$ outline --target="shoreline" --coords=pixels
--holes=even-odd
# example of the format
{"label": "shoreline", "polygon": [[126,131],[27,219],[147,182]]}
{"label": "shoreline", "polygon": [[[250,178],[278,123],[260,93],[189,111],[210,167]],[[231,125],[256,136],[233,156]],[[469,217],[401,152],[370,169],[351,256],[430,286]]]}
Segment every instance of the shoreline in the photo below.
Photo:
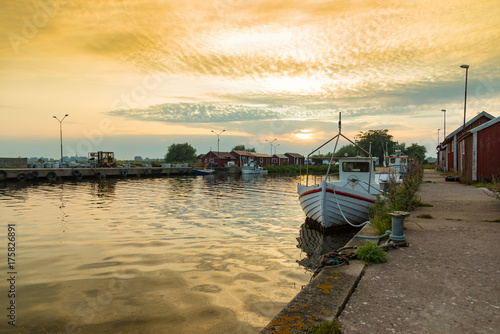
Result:
{"label": "shoreline", "polygon": [[[429,203],[434,207],[418,207],[405,220],[405,234],[410,246],[387,250],[388,262],[384,264],[365,265],[363,261],[353,260],[350,265],[324,269],[278,313],[260,333],[306,333],[309,326],[336,319],[341,323],[343,334],[356,333],[481,333],[492,332],[500,327],[498,296],[500,276],[500,245],[498,241],[500,234],[500,201],[486,195],[483,190],[455,182],[445,182],[445,176],[434,170],[424,170],[424,179],[419,192],[422,202]],[[365,226],[358,234],[371,235],[370,226]],[[366,239],[354,238],[347,245],[357,242],[363,244]],[[434,219],[424,219],[422,214],[430,214]]]}

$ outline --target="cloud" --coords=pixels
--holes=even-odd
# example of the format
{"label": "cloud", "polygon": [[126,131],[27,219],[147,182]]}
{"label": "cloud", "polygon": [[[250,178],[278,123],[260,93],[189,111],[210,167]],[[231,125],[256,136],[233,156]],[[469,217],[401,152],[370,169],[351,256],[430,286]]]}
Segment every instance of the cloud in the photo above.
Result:
{"label": "cloud", "polygon": [[145,109],[125,109],[110,111],[110,115],[132,118],[138,120],[189,123],[204,123],[235,122],[261,120],[278,119],[284,116],[278,111],[265,106],[251,106],[227,104],[207,103],[169,103],[167,104],[155,105]]}

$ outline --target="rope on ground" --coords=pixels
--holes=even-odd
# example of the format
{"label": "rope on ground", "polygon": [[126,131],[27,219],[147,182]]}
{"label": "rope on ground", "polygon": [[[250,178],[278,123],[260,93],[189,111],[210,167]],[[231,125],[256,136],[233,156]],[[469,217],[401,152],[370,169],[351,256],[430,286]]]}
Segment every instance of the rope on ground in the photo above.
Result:
{"label": "rope on ground", "polygon": [[[356,238],[375,239],[380,239],[385,237],[388,236],[392,238],[392,231],[388,230],[382,235],[378,236],[371,236],[355,235]],[[403,235],[403,239],[404,241],[404,237]]]}
{"label": "rope on ground", "polygon": [[326,253],[321,256],[319,260],[318,266],[312,275],[311,280],[319,274],[324,268],[329,267],[337,267],[345,264],[349,265],[350,260],[355,259],[356,255],[355,253],[346,255],[344,254],[340,254],[339,251],[331,251],[333,252]]}

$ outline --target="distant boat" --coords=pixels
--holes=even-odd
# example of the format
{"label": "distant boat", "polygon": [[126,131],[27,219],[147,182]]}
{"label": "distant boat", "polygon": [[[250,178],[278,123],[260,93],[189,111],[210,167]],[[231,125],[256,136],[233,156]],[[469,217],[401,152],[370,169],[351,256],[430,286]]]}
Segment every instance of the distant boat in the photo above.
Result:
{"label": "distant boat", "polygon": [[192,173],[193,171],[193,175],[197,176],[198,175],[211,175],[215,173],[215,170],[211,169],[205,169],[207,168],[201,169],[197,169],[193,168]]}
{"label": "distant boat", "polygon": [[[309,154],[308,157],[327,144],[337,138],[335,146],[336,149],[340,136],[346,139],[368,155],[368,157],[347,157],[339,158],[339,181],[327,182],[328,175],[332,164],[329,165],[325,178],[320,183],[309,186],[306,179],[306,185],[299,184],[297,188],[300,204],[307,217],[315,221],[326,228],[334,226],[347,224],[354,225],[359,225],[369,220],[368,212],[368,208],[373,206],[377,195],[381,193],[380,185],[375,179],[375,164],[376,158],[370,156],[371,154],[341,134],[341,124],[339,115],[339,133],[334,137]],[[332,155],[331,162],[333,161],[334,148]]]}
{"label": "distant boat", "polygon": [[245,164],[245,165],[241,167],[241,173],[245,175],[251,175],[249,174],[259,175],[263,175],[268,173],[268,171],[263,169],[261,166],[258,166],[254,164]]}
{"label": "distant boat", "polygon": [[403,182],[403,178],[408,172],[409,168],[408,166],[409,160],[408,156],[402,153],[401,150],[396,150],[394,154],[390,155],[387,159],[387,166],[377,171],[376,178],[379,182],[385,182],[394,181],[397,183]]}

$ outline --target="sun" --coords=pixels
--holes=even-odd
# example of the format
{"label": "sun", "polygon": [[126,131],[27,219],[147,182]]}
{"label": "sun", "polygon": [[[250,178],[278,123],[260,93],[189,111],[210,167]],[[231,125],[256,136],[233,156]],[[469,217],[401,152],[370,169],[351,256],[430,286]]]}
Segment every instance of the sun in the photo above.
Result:
{"label": "sun", "polygon": [[294,136],[300,139],[306,140],[311,139],[313,135],[312,130],[306,129],[302,129],[304,130],[300,130],[298,133],[294,133]]}

